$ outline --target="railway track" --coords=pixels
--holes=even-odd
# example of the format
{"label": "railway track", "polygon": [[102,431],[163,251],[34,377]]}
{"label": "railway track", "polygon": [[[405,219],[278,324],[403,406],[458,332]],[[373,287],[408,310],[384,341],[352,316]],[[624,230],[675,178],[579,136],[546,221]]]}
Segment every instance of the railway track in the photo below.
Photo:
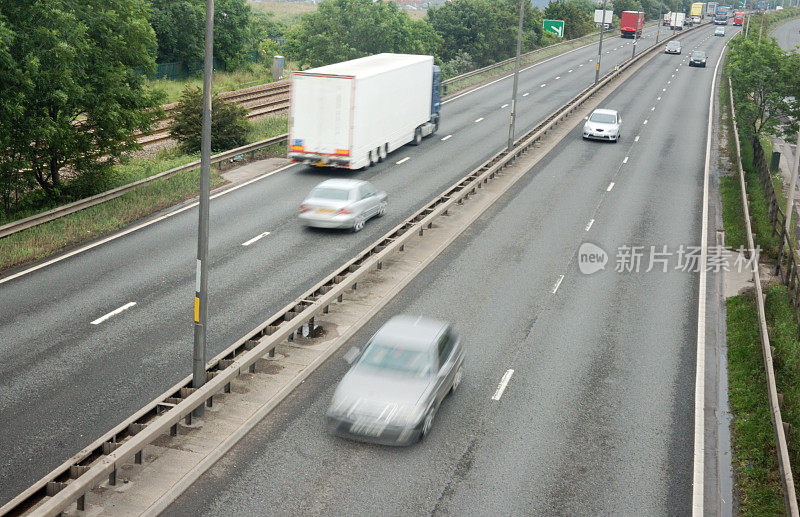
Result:
{"label": "railway track", "polygon": [[[219,98],[230,102],[234,102],[248,109],[247,119],[251,120],[288,109],[290,97],[290,84],[288,80],[281,81],[220,94]],[[178,102],[162,106],[168,117],[159,121],[154,129],[148,133],[137,137],[137,141],[145,147],[165,142],[171,139],[168,127],[172,119],[172,114],[177,108]]]}

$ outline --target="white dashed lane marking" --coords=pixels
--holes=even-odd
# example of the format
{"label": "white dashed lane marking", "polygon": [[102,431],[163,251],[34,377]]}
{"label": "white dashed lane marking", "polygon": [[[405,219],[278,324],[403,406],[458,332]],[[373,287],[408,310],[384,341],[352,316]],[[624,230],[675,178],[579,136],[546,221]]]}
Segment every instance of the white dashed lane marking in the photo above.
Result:
{"label": "white dashed lane marking", "polygon": [[613,188],[615,184],[614,182],[611,182],[608,186],[606,190],[608,191],[606,192],[610,192]]}
{"label": "white dashed lane marking", "polygon": [[497,389],[492,397],[492,400],[499,400],[503,394],[514,372],[514,369],[508,369],[505,373],[501,379]]}
{"label": "white dashed lane marking", "polygon": [[454,135],[451,134],[446,136],[441,139],[443,141],[445,141],[449,139]]}
{"label": "white dashed lane marking", "polygon": [[136,302],[130,302],[110,312],[105,315],[98,318],[91,322],[92,325],[97,325],[126,310],[136,305]]}
{"label": "white dashed lane marking", "polygon": [[243,243],[242,246],[249,246],[254,243],[266,236],[270,235],[269,231],[262,233]]}
{"label": "white dashed lane marking", "polygon": [[395,163],[398,165],[402,164],[410,160],[410,157],[406,157]]}

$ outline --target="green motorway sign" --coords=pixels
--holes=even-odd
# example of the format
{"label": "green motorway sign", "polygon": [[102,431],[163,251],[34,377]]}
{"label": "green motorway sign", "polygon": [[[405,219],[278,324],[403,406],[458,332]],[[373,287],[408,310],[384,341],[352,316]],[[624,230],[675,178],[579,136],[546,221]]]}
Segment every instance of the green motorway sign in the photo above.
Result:
{"label": "green motorway sign", "polygon": [[543,20],[543,30],[555,34],[560,37],[564,36],[564,20]]}

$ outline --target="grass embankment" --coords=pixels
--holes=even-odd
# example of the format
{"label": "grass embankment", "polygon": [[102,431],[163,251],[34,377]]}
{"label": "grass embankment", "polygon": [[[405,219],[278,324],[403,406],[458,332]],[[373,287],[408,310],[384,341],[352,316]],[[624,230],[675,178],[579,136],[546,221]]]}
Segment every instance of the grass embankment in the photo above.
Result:
{"label": "grass embankment", "polygon": [[[233,72],[215,71],[213,75],[213,92],[220,93],[252,87],[272,82],[272,62],[261,62],[259,63],[246,63],[243,68]],[[186,86],[202,88],[203,81],[202,74],[198,73],[183,79],[148,79],[144,85],[151,90],[159,90],[164,93],[164,103],[173,103],[179,100]]]}
{"label": "grass embankment", "polygon": [[[734,416],[732,427],[735,454],[733,463],[740,514],[745,515],[778,515],[784,513],[784,503],[768,403],[765,372],[758,327],[755,293],[752,292],[727,299],[727,332],[730,406]],[[800,344],[797,339],[798,327],[794,319],[786,285],[772,285],[765,289],[765,307],[770,343],[774,348],[773,359],[778,392],[783,394],[782,419],[790,424],[791,430],[788,437],[790,460],[796,475],[796,466],[800,464],[800,449],[796,433],[800,425]]]}
{"label": "grass embankment", "polygon": [[[733,415],[732,428],[733,466],[739,513],[743,515],[779,515],[785,512],[767,393],[765,369],[761,350],[755,293],[751,292],[727,299],[727,333],[730,407]],[[786,285],[765,286],[765,311],[770,343],[774,347],[773,360],[778,392],[783,394],[782,420],[791,424],[788,440],[791,463],[795,471],[800,463],[800,444],[797,433],[800,428],[800,346],[797,327]],[[731,160],[733,175],[720,177],[720,189],[723,205],[723,218],[726,235],[726,244],[734,248],[746,244],[744,221],[733,131],[729,118],[728,82],[723,74],[719,95],[721,119],[727,134],[727,154]],[[773,237],[764,190],[753,162],[753,150],[748,138],[740,142],[752,227],[758,245],[763,249],[762,258],[774,258],[778,239]],[[780,173],[771,177],[779,202],[783,202]],[[762,141],[766,157],[770,156],[771,144]]]}
{"label": "grass embankment", "polygon": [[[0,271],[49,256],[65,248],[91,240],[121,228],[161,210],[197,196],[199,185],[199,169],[181,172],[143,185],[119,197],[100,204],[0,239]],[[160,152],[156,157],[132,159],[114,167],[113,182],[114,186],[124,185],[198,159],[200,154],[184,155],[174,147]],[[249,141],[254,142],[287,132],[287,116],[265,118],[252,124],[248,136]],[[285,154],[285,144],[278,144],[263,152],[262,156]],[[215,188],[225,183],[217,168],[212,168],[211,186]]]}

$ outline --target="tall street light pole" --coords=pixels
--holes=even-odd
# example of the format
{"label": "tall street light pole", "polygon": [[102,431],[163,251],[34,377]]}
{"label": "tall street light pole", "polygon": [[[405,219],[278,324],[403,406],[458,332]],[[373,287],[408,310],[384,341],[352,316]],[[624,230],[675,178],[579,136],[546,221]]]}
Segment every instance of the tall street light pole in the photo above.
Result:
{"label": "tall street light pole", "polygon": [[631,58],[632,60],[635,56],[636,47],[637,41],[637,37],[639,29],[639,14],[641,9],[641,5],[639,2],[639,6],[638,9],[636,13],[637,14],[637,18],[634,33],[634,41],[632,47],[632,53]]}
{"label": "tall street light pole", "polygon": [[[210,188],[211,124],[212,93],[213,51],[214,0],[206,0],[205,43],[203,93],[203,104],[201,142],[201,171],[199,205],[198,240],[196,271],[196,288],[194,304],[194,339],[192,388],[198,388],[204,385],[206,380],[205,364],[206,360],[207,315],[208,251]],[[204,405],[202,404],[193,411],[193,416],[202,417],[204,413]]]}
{"label": "tall street light pole", "polygon": [[657,31],[655,43],[657,44],[659,40],[660,28],[663,24],[663,19],[662,15],[663,9],[663,5],[660,0],[659,3],[659,14],[657,22]]}
{"label": "tall street light pole", "polygon": [[520,69],[521,42],[523,25],[524,5],[525,0],[520,0],[520,7],[518,33],[518,37],[516,53],[515,68],[511,109],[509,124],[508,145],[507,147],[509,152],[513,149],[515,130],[515,123],[517,104],[518,78]]}
{"label": "tall street light pole", "polygon": [[604,30],[605,22],[605,14],[606,0],[603,0],[602,6],[601,25],[601,31],[598,49],[598,54],[596,66],[595,85],[599,80],[599,73],[600,65],[602,54],[602,47]]}

